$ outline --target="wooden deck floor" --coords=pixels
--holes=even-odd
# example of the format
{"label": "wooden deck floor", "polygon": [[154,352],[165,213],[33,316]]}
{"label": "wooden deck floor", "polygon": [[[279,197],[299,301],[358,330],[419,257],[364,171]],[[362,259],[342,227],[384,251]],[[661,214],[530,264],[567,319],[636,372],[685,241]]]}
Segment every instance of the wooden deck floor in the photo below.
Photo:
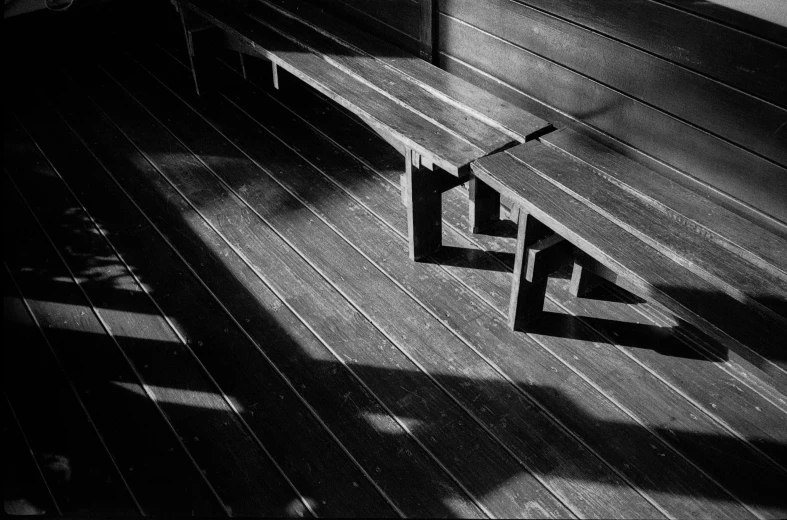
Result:
{"label": "wooden deck floor", "polygon": [[465,197],[460,189],[445,194],[445,249],[428,263],[407,260],[405,212],[397,190],[402,156],[350,116],[287,76],[274,91],[263,64],[249,65],[254,84],[239,80],[236,57],[222,55],[227,83],[200,99],[194,95],[177,19],[167,1],[148,11],[110,6],[87,15],[11,20],[5,23],[3,351],[6,510],[72,514],[196,514],[200,515],[689,518],[777,518],[787,516],[787,399],[760,380],[757,372],[716,351],[700,333],[612,286],[602,286],[586,300],[569,298],[566,278],[551,279],[547,314],[536,333],[508,332],[504,319],[513,260],[513,224],[505,221],[493,235],[468,235]]}

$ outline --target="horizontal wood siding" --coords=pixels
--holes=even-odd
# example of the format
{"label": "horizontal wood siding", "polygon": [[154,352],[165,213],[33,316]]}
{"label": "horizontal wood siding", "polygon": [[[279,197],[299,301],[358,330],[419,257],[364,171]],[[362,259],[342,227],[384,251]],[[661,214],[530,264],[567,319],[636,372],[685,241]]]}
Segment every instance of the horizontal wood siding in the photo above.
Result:
{"label": "horizontal wood siding", "polygon": [[631,146],[630,154],[644,153],[778,219],[787,222],[787,131],[787,96],[785,82],[778,80],[787,62],[787,48],[708,19],[652,1],[616,2],[517,0],[440,0],[439,40],[442,66],[511,100],[519,97],[519,103],[551,120],[563,119]]}
{"label": "horizontal wood siding", "polygon": [[417,0],[376,0],[372,2],[364,0],[309,0],[313,3],[342,18],[353,22],[361,28],[370,32],[415,54],[419,53],[419,30],[420,8]]}

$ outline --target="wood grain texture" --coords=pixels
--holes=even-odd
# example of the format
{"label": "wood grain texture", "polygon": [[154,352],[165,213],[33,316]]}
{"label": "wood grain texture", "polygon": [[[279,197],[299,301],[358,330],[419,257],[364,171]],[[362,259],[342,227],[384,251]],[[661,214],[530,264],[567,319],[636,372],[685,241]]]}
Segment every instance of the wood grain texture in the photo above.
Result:
{"label": "wood grain texture", "polygon": [[[474,163],[474,173],[501,192],[513,197],[552,229],[603,264],[620,275],[619,281],[626,288],[655,300],[701,326],[717,328],[736,341],[724,341],[732,349],[771,376],[781,386],[785,384],[783,343],[784,335],[783,328],[749,309],[701,279],[681,268],[662,253],[635,238],[538,175],[508,153],[488,157]],[[565,160],[555,154],[550,167],[561,168]],[[537,142],[519,146],[543,146]]]}

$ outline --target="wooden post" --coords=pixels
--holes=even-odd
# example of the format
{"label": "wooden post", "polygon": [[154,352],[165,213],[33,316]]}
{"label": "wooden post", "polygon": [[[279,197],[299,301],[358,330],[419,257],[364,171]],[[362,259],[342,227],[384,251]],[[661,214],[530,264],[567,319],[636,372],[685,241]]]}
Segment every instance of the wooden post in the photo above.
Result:
{"label": "wooden post", "polygon": [[409,256],[411,260],[420,260],[433,253],[440,247],[442,239],[442,205],[440,176],[426,168],[420,166],[420,161],[414,164],[418,159],[418,154],[408,149],[406,155],[406,169],[403,188],[407,209],[409,245]]}
{"label": "wooden post", "polygon": [[420,54],[423,59],[433,64],[437,64],[439,56],[439,49],[437,44],[438,30],[437,22],[439,17],[437,4],[437,0],[419,0],[420,10],[420,26],[419,30],[420,48]]}
{"label": "wooden post", "polygon": [[491,224],[498,221],[500,213],[500,194],[475,176],[471,176],[469,190],[469,225],[471,233],[478,233]]}

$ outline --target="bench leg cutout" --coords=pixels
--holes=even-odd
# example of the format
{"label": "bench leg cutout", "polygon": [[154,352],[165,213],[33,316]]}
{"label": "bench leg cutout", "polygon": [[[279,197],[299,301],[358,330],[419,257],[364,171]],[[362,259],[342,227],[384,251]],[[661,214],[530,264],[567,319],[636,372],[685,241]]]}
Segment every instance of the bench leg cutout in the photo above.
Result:
{"label": "bench leg cutout", "polygon": [[523,329],[536,320],[542,314],[549,275],[571,261],[573,248],[570,243],[555,234],[530,214],[520,210],[515,266],[509,308],[509,327],[513,330]]}

